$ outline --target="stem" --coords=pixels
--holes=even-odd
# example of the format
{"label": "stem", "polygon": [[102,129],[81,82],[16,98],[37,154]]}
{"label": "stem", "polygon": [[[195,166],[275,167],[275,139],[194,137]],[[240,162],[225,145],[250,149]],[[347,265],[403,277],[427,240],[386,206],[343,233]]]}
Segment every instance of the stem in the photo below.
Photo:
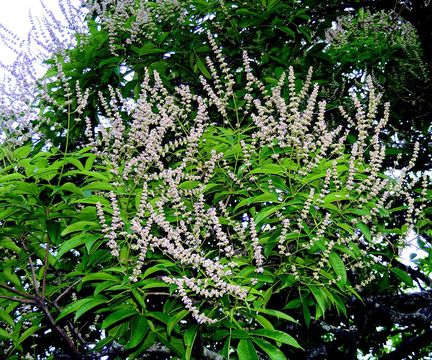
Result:
{"label": "stem", "polygon": [[[32,260],[31,256],[29,256],[29,262],[31,270],[33,286],[35,290],[36,296],[39,296],[39,290],[38,283],[36,277],[35,269],[34,264]],[[23,239],[20,240],[20,241],[24,249],[27,253],[29,253],[28,249]]]}
{"label": "stem", "polygon": [[48,267],[48,259],[49,255],[50,243],[49,237],[48,235],[47,240],[48,240],[46,245],[44,261],[43,277],[42,282],[42,297],[45,298],[46,288],[46,278]]}
{"label": "stem", "polygon": [[79,352],[77,348],[73,342],[69,337],[65,331],[58,325],[56,324],[55,320],[45,304],[41,305],[40,306],[41,310],[44,312],[47,318],[50,323],[53,330],[58,333],[72,352],[74,354],[79,354]]}

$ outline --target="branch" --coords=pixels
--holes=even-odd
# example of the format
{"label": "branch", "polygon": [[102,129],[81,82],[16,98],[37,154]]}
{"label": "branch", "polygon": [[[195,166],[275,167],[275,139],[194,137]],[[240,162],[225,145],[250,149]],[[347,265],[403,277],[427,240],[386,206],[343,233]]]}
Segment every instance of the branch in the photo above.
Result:
{"label": "branch", "polygon": [[[172,355],[172,351],[170,349],[163,345],[159,343],[157,343],[150,347],[145,353],[143,358],[148,358],[152,359],[153,358],[159,354],[163,356],[165,356]],[[202,353],[203,359],[216,360],[223,360],[223,356],[222,356],[211,350],[206,347],[202,346]]]}
{"label": "branch", "polygon": [[367,312],[369,315],[369,320],[373,319],[374,323],[382,323],[386,321],[390,321],[394,323],[402,324],[411,327],[415,325],[419,326],[428,327],[432,321],[432,290],[415,293],[395,295],[382,295],[370,296],[364,299],[364,305],[354,304],[359,301],[353,302],[354,307],[359,311]]}
{"label": "branch", "polygon": [[413,353],[418,354],[423,349],[432,344],[432,330],[430,329],[425,331],[425,333],[413,338],[409,338],[402,342],[397,348],[397,349],[388,354],[385,355],[380,359],[385,360],[397,360],[405,358],[408,358],[408,355],[412,355]]}
{"label": "branch", "polygon": [[79,283],[82,279],[80,278],[63,291],[54,301],[55,306],[56,305],[58,301],[70,291],[73,287]]}
{"label": "branch", "polygon": [[394,260],[393,258],[392,263],[393,266],[405,271],[411,275],[414,278],[422,281],[429,286],[432,286],[432,279],[418,269],[416,269],[402,263],[395,259]]}
{"label": "branch", "polygon": [[[293,330],[312,340],[306,348],[303,358],[310,360],[314,359],[333,358],[341,355],[341,345],[344,349],[343,353],[347,359],[355,358],[357,349],[361,347],[370,348],[384,345],[391,334],[389,332],[395,324],[404,325],[404,330],[399,329],[397,333],[406,335],[407,337],[394,352],[386,355],[383,359],[392,360],[406,358],[414,351],[424,348],[432,343],[432,330],[430,326],[432,319],[432,290],[408,294],[371,295],[365,297],[361,300],[354,298],[346,304],[349,318],[344,321],[338,314],[330,314],[324,319],[313,321],[308,329],[303,332],[299,329]],[[334,335],[334,339],[328,342],[322,343],[322,335],[330,333]],[[389,331],[376,332],[377,326],[382,326]]]}
{"label": "branch", "polygon": [[40,306],[41,310],[42,309],[51,325],[52,329],[59,334],[73,354],[79,354],[79,352],[77,348],[73,342],[67,334],[60,326],[56,324],[55,320],[46,305],[45,304]]}
{"label": "branch", "polygon": [[0,283],[0,288],[2,288],[6,290],[21,296],[35,300],[38,300],[39,298],[37,296],[31,295],[27,293],[17,290],[4,284]]}
{"label": "branch", "polygon": [[31,304],[37,305],[37,304],[36,300],[28,299],[24,298],[20,298],[11,296],[0,295],[0,298],[9,300],[14,302],[18,302],[22,303]]}
{"label": "branch", "polygon": [[[67,323],[67,324],[74,334],[79,341],[83,344],[87,344],[87,342],[83,338],[72,322],[68,320]],[[59,313],[61,313],[62,310],[61,309],[57,304],[55,301],[52,305],[56,308]]]}

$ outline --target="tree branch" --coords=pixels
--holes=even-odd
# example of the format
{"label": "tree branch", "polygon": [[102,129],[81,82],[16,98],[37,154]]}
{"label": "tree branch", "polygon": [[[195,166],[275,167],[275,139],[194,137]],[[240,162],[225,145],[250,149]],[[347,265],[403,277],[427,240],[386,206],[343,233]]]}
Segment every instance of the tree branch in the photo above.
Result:
{"label": "tree branch", "polygon": [[407,358],[408,355],[417,354],[424,348],[432,343],[432,330],[430,329],[424,332],[424,333],[413,338],[409,338],[402,342],[397,348],[397,349],[388,354],[384,355],[380,360],[397,360]]}
{"label": "tree branch", "polygon": [[29,299],[37,300],[40,299],[36,296],[20,291],[8,286],[4,284],[0,283],[0,288],[2,288],[6,290]]}
{"label": "tree branch", "polygon": [[424,273],[417,269],[415,269],[409,266],[402,263],[395,259],[394,258],[391,262],[393,266],[405,271],[410,274],[412,278],[418,279],[424,282],[427,286],[432,286],[432,279],[429,277]]}
{"label": "tree branch", "polygon": [[79,354],[79,352],[77,348],[72,340],[67,334],[60,326],[56,324],[55,320],[49,310],[45,303],[44,304],[39,306],[41,309],[45,314],[53,330],[60,335],[60,336],[64,341],[67,346],[71,351],[74,354]]}
{"label": "tree branch", "polygon": [[10,296],[0,295],[0,298],[5,299],[16,302],[24,303],[28,304],[32,304],[37,305],[37,303],[36,301],[31,299],[21,298]]}

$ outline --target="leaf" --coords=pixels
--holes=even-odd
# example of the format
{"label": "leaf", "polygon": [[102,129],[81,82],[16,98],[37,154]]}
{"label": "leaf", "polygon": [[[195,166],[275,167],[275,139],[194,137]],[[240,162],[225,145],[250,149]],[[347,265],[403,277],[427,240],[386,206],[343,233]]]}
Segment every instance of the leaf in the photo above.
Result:
{"label": "leaf", "polygon": [[25,194],[26,195],[31,194],[29,195],[39,196],[40,193],[43,188],[39,188],[37,184],[33,183],[15,182],[13,190],[14,194],[24,195]]}
{"label": "leaf", "polygon": [[97,280],[110,281],[112,281],[118,283],[120,282],[120,279],[117,277],[113,275],[103,272],[98,272],[96,273],[92,273],[83,277],[82,282]]}
{"label": "leaf", "polygon": [[368,226],[360,222],[356,224],[358,225],[357,226],[368,241],[371,241],[371,234],[370,230]]}
{"label": "leaf", "polygon": [[286,358],[282,351],[278,349],[278,348],[267,341],[263,339],[254,337],[253,336],[252,341],[256,344],[265,352],[269,355],[270,359],[273,360],[286,360]]}
{"label": "leaf", "polygon": [[192,180],[188,180],[179,184],[178,187],[180,189],[186,189],[188,190],[196,188],[200,185],[203,184],[199,181]]}
{"label": "leaf", "polygon": [[272,340],[292,346],[296,348],[302,348],[296,340],[290,335],[282,331],[278,330],[258,329],[259,330],[254,330],[250,331],[250,334],[255,336],[256,335],[271,338]]}
{"label": "leaf", "polygon": [[88,177],[89,178],[93,178],[108,182],[109,182],[109,176],[104,174],[106,174],[107,173],[93,171],[81,170],[71,170],[62,175],[64,176],[63,177],[79,175],[84,175]]}
{"label": "leaf", "polygon": [[239,360],[257,360],[259,359],[253,344],[250,339],[241,339],[238,344],[237,348],[237,352]]}
{"label": "leaf", "polygon": [[277,28],[282,31],[288,35],[293,38],[295,38],[295,32],[287,27],[285,26],[278,26]]}
{"label": "leaf", "polygon": [[112,184],[106,182],[100,181],[94,181],[83,187],[82,186],[82,190],[86,191],[93,190],[106,191],[110,191],[114,190],[114,188]]}
{"label": "leaf", "polygon": [[138,283],[140,288],[143,289],[159,288],[163,288],[170,287],[170,285],[161,280],[154,279],[150,278],[151,279],[147,279]]}
{"label": "leaf", "polygon": [[170,264],[158,264],[146,269],[142,277],[145,278],[152,274],[156,272],[165,271],[167,271],[167,267],[175,265],[172,263]]}
{"label": "leaf", "polygon": [[364,8],[362,7],[358,9],[358,16],[360,21],[363,22],[364,18]]}
{"label": "leaf", "polygon": [[31,153],[33,149],[31,145],[26,145],[28,146],[23,146],[18,148],[14,150],[14,154],[17,161],[18,160],[25,158]]}
{"label": "leaf", "polygon": [[330,262],[332,267],[337,275],[340,276],[342,284],[345,285],[347,280],[347,275],[344,262],[342,260],[336,253],[332,252],[329,257]]}
{"label": "leaf", "polygon": [[112,287],[117,285],[117,283],[116,282],[108,281],[104,281],[95,286],[94,291],[94,295],[98,295],[99,294],[106,289],[112,288]]}
{"label": "leaf", "polygon": [[61,236],[65,236],[71,233],[81,231],[85,231],[97,229],[100,227],[98,223],[91,221],[79,221],[74,223],[73,223],[68,226],[62,231]]}
{"label": "leaf", "polygon": [[106,65],[115,66],[120,65],[118,64],[122,61],[118,58],[116,57],[113,57],[109,58],[100,62],[99,61],[98,67],[101,68],[105,66]]}
{"label": "leaf", "polygon": [[156,311],[152,311],[146,313],[147,316],[156,319],[165,324],[168,324],[170,319],[169,315],[165,313]]}
{"label": "leaf", "polygon": [[186,329],[183,336],[184,342],[186,346],[186,351],[185,356],[186,360],[188,360],[192,359],[192,355],[193,345],[195,341],[196,337],[198,333],[198,327],[194,326],[195,327],[190,327]]}
{"label": "leaf", "polygon": [[255,311],[269,315],[295,323],[298,323],[298,321],[286,314],[281,311],[277,310],[269,309],[262,308],[264,309],[254,309],[254,311]]}
{"label": "leaf", "polygon": [[21,290],[23,287],[21,283],[20,278],[16,275],[15,271],[11,271],[13,270],[9,267],[5,267],[7,268],[3,268],[3,275],[4,277],[18,288]]}
{"label": "leaf", "polygon": [[154,344],[157,338],[157,337],[156,333],[152,332],[147,332],[147,336],[146,337],[139,348],[132,354],[131,355],[131,359],[134,359],[135,357],[142,356],[146,351],[149,348]]}
{"label": "leaf", "polygon": [[261,222],[262,221],[267,218],[272,214],[278,211],[284,207],[284,206],[282,203],[281,205],[275,206],[267,206],[256,215],[254,221],[255,219],[255,224],[260,224]]}
{"label": "leaf", "polygon": [[347,315],[347,311],[346,306],[342,299],[336,294],[333,294],[334,301],[335,307],[336,305],[336,309],[339,313],[339,309],[346,317]]}
{"label": "leaf", "polygon": [[12,181],[23,179],[25,178],[25,176],[21,174],[17,173],[15,173],[6,175],[0,177],[0,184],[7,182]]}
{"label": "leaf", "polygon": [[390,270],[402,281],[409,286],[413,287],[413,280],[409,275],[408,273],[398,268],[391,268]]}
{"label": "leaf", "polygon": [[82,195],[83,191],[78,187],[75,184],[68,182],[64,184],[63,184],[60,189],[64,191],[67,191],[78,195]]}
{"label": "leaf", "polygon": [[277,195],[272,193],[264,193],[257,196],[249,198],[243,200],[236,206],[234,211],[244,206],[245,205],[249,205],[257,203],[266,202],[272,202],[270,203],[279,202]]}
{"label": "leaf", "polygon": [[80,246],[87,243],[88,241],[92,241],[99,238],[99,235],[93,234],[82,234],[75,236],[68,240],[63,243],[58,250],[56,257],[58,259],[60,259],[64,254],[73,249],[75,249]]}
{"label": "leaf", "polygon": [[14,323],[14,321],[7,311],[3,310],[0,310],[0,320],[5,322],[12,326]]}
{"label": "leaf", "polygon": [[158,335],[160,341],[167,347],[175,352],[179,357],[183,358],[185,353],[185,349],[183,341],[183,339],[177,338],[173,336],[172,336],[168,338],[165,333],[159,332]]}
{"label": "leaf", "polygon": [[12,335],[7,331],[6,331],[2,328],[0,328],[0,339],[12,339]]}
{"label": "leaf", "polygon": [[76,168],[80,170],[84,170],[82,163],[76,158],[74,157],[67,157],[63,160],[67,163],[73,164]]}
{"label": "leaf", "polygon": [[55,244],[57,244],[60,237],[60,234],[61,226],[59,222],[53,220],[47,219],[46,222],[46,228],[51,242]]}
{"label": "leaf", "polygon": [[285,174],[285,169],[283,166],[275,164],[265,164],[260,167],[252,170],[251,172],[250,170],[250,174],[266,174],[281,175]]}
{"label": "leaf", "polygon": [[311,316],[310,311],[308,305],[301,299],[303,314],[303,315],[305,322],[305,323],[308,328],[310,324]]}
{"label": "leaf", "polygon": [[143,297],[135,288],[131,288],[131,292],[136,301],[141,307],[143,309],[145,309],[146,308],[145,301]]}
{"label": "leaf", "polygon": [[350,195],[346,192],[333,192],[335,193],[331,193],[325,196],[323,200],[325,204],[331,203],[336,201],[347,200],[348,200],[347,195]]}
{"label": "leaf", "polygon": [[207,69],[202,61],[197,54],[196,59],[196,65],[197,67],[200,71],[207,79],[211,79],[211,75],[210,73]]}
{"label": "leaf", "polygon": [[7,238],[2,238],[4,239],[0,239],[0,248],[4,248],[15,252],[17,253],[21,251],[21,248],[16,245],[11,239]]}
{"label": "leaf", "polygon": [[255,314],[255,319],[263,328],[267,329],[274,330],[274,328],[270,321],[268,320],[264,317],[258,314],[256,316]]}
{"label": "leaf", "polygon": [[125,345],[125,349],[131,349],[137,346],[142,342],[145,337],[147,333],[149,328],[147,320],[144,316],[140,315],[136,315],[131,321],[131,334],[129,342]]}
{"label": "leaf", "polygon": [[109,301],[106,297],[99,295],[95,296],[94,296],[78,300],[68,305],[63,309],[59,315],[56,320],[56,322],[70,314],[76,311],[86,304],[89,303],[96,304],[95,306],[99,305],[103,303],[107,303]]}
{"label": "leaf", "polygon": [[23,342],[29,337],[39,330],[43,329],[39,326],[32,326],[24,331],[21,335],[19,339],[17,344],[21,344]]}
{"label": "leaf", "polygon": [[309,288],[311,291],[317,302],[319,307],[320,307],[322,314],[324,314],[326,309],[326,299],[325,295],[321,290],[320,288],[313,286],[309,286]]}
{"label": "leaf", "polygon": [[311,43],[312,39],[310,34],[310,30],[307,27],[303,26],[298,26],[297,28],[299,32],[301,32],[307,41],[307,43]]}
{"label": "leaf", "polygon": [[233,339],[249,339],[250,337],[249,333],[247,331],[239,329],[233,329],[230,334]]}
{"label": "leaf", "polygon": [[161,53],[165,53],[166,51],[162,49],[156,48],[154,44],[152,43],[145,43],[141,48],[133,47],[132,46],[132,51],[138,55],[138,56],[142,56],[147,55]]}
{"label": "leaf", "polygon": [[178,323],[181,320],[190,313],[189,312],[188,310],[182,310],[175,315],[174,315],[168,323],[167,326],[167,334],[170,335],[171,335],[171,333],[174,328]]}
{"label": "leaf", "polygon": [[102,329],[105,329],[115,324],[120,321],[124,320],[134,315],[137,315],[137,311],[135,309],[127,308],[122,308],[112,313],[103,321],[102,325]]}
{"label": "leaf", "polygon": [[84,314],[90,310],[102,304],[104,304],[107,302],[106,300],[101,298],[100,299],[96,299],[96,298],[91,301],[85,302],[87,303],[82,304],[79,309],[77,309],[74,317],[74,321],[76,321]]}

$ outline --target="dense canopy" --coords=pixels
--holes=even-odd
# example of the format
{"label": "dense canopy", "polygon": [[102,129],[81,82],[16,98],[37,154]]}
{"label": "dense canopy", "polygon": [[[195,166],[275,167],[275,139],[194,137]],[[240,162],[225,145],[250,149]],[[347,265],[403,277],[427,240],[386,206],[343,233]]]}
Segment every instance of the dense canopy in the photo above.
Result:
{"label": "dense canopy", "polygon": [[[1,67],[9,73],[0,86],[0,357],[7,359],[335,359],[428,359],[432,353],[431,146],[432,7],[428,1],[200,0],[139,1],[135,0],[87,0],[77,4],[60,0],[63,24],[49,13],[45,21],[35,21],[26,44],[0,26],[0,38],[17,50],[16,63]],[[43,58],[46,71],[42,78],[35,75],[35,65]]]}

